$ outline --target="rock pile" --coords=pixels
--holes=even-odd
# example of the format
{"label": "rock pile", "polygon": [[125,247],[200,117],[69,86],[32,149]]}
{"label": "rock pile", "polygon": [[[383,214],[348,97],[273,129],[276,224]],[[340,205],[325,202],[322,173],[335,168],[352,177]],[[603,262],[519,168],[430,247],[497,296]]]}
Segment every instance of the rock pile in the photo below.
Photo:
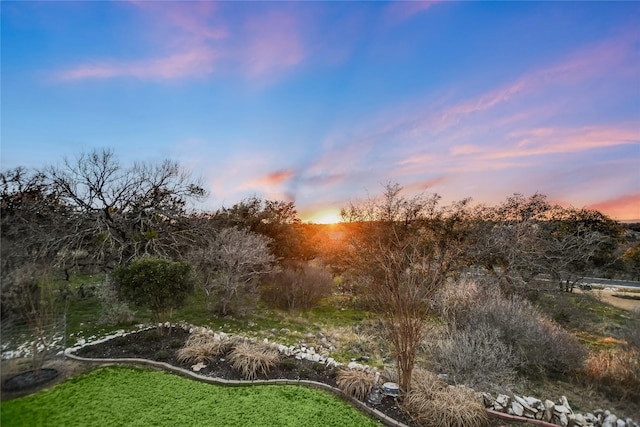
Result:
{"label": "rock pile", "polygon": [[554,402],[548,399],[543,401],[537,398],[533,397],[500,394],[494,398],[488,393],[481,393],[486,408],[511,415],[543,421],[565,427],[640,427],[638,423],[629,418],[619,418],[607,410],[597,410],[592,413],[574,413],[566,397],[562,396],[558,401]]}

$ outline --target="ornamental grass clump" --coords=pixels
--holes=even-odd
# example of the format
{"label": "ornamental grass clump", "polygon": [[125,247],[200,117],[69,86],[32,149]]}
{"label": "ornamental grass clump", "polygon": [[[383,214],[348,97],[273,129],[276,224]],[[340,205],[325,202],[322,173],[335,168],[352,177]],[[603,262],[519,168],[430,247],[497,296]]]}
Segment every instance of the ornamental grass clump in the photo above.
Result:
{"label": "ornamental grass clump", "polygon": [[225,354],[230,351],[235,341],[229,337],[216,337],[213,332],[205,330],[195,330],[189,337],[186,342],[184,347],[177,352],[177,360],[181,363],[199,363],[207,361],[213,361],[217,356]]}
{"label": "ornamental grass clump", "polygon": [[373,373],[358,369],[340,369],[337,374],[336,381],[337,385],[345,394],[358,400],[362,401],[366,398],[373,388],[375,377]]}
{"label": "ornamental grass clump", "polygon": [[245,379],[250,380],[256,379],[259,373],[266,376],[271,369],[279,363],[280,355],[276,349],[270,345],[258,343],[244,342],[236,345],[230,353],[228,358],[233,368],[240,372]]}
{"label": "ornamental grass clump", "polygon": [[481,427],[488,426],[489,422],[487,414],[483,406],[476,397],[472,389],[462,386],[449,386],[434,374],[428,371],[417,369],[413,374],[411,390],[405,396],[403,403],[403,409],[416,422],[421,425],[433,427]]}

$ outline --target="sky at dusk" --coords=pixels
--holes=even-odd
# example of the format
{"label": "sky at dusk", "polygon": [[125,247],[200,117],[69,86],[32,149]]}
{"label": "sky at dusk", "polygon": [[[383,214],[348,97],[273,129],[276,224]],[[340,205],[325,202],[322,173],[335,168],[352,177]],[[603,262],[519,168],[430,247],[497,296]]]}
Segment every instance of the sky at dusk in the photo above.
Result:
{"label": "sky at dusk", "polygon": [[3,170],[21,165],[36,169],[95,149],[111,148],[122,162],[175,160],[200,178],[210,194],[198,209],[217,209],[251,196],[295,202],[302,219],[320,222],[352,201],[380,193],[385,183],[401,183],[408,195],[420,192],[441,194],[444,204],[470,196],[476,203],[497,204],[513,193],[545,193],[551,201],[567,206],[595,208],[619,220],[640,219],[640,2],[182,2],[134,0],[130,1],[1,2],[1,165]]}

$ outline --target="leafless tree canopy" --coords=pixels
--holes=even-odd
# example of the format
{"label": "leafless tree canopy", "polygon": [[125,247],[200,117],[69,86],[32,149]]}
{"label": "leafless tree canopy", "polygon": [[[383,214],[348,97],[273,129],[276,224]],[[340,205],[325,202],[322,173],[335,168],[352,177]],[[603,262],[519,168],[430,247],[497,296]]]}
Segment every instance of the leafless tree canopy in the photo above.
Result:
{"label": "leafless tree canopy", "polygon": [[52,167],[46,172],[52,184],[58,191],[60,199],[70,209],[71,231],[66,237],[61,252],[66,262],[75,261],[84,254],[95,261],[111,267],[145,254],[149,254],[168,257],[176,254],[177,250],[189,239],[189,227],[185,224],[187,201],[205,196],[203,188],[186,173],[180,170],[176,162],[166,160],[157,166],[138,162],[130,167],[123,167],[112,152],[104,150],[81,155],[75,160],[66,160],[62,166]]}
{"label": "leafless tree canopy", "polygon": [[470,263],[482,267],[500,280],[506,290],[531,289],[535,287],[549,288],[549,284],[560,285],[561,289],[570,290],[585,275],[597,268],[605,268],[615,261],[614,251],[623,232],[619,225],[600,213],[586,209],[565,208],[550,204],[543,195],[537,194],[527,198],[517,193],[498,206],[480,209],[474,232],[474,244],[470,250]]}
{"label": "leafless tree canopy", "polygon": [[238,308],[238,302],[251,295],[256,293],[257,280],[272,271],[275,258],[269,251],[269,239],[263,236],[245,229],[240,229],[233,227],[223,229],[211,237],[207,245],[202,248],[191,251],[187,257],[194,266],[199,277],[200,285],[206,296],[206,305],[208,306],[212,297],[215,299],[216,309],[222,316]]}
{"label": "leafless tree canopy", "polygon": [[424,325],[432,297],[445,281],[449,272],[453,271],[463,252],[468,201],[463,201],[448,207],[438,207],[439,195],[406,198],[401,195],[402,188],[398,185],[387,185],[382,196],[359,204],[353,204],[342,211],[343,218],[351,222],[348,244],[353,272],[365,284],[360,295],[366,295],[371,305],[384,319],[394,346],[397,365],[400,375],[400,385],[405,391],[409,389],[417,346],[424,337]]}

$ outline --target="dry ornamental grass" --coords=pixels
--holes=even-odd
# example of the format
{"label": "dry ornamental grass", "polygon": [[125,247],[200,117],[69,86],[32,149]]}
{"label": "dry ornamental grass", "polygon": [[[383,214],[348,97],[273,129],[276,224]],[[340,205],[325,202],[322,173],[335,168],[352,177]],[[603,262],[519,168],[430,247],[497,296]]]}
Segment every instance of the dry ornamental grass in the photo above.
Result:
{"label": "dry ornamental grass", "polygon": [[233,347],[235,340],[229,337],[221,338],[216,337],[211,331],[206,331],[195,330],[189,337],[186,342],[184,347],[177,352],[177,360],[181,363],[197,363],[214,360],[216,356],[227,353]]}
{"label": "dry ornamental grass", "polygon": [[346,394],[359,400],[363,401],[373,388],[375,378],[374,374],[366,372],[362,370],[354,369],[340,369],[337,374],[336,382],[338,387]]}
{"label": "dry ornamental grass", "polygon": [[424,370],[419,369],[414,372],[411,390],[406,394],[403,404],[404,409],[415,421],[421,425],[433,427],[482,427],[488,425],[488,417],[483,405],[478,401],[473,390],[465,387],[457,387],[449,386],[432,373]]}
{"label": "dry ornamental grass", "polygon": [[256,379],[259,373],[266,375],[279,362],[280,358],[278,351],[269,345],[252,343],[248,342],[244,342],[236,345],[234,349],[229,354],[229,361],[234,369],[240,372],[245,379],[252,380]]}

